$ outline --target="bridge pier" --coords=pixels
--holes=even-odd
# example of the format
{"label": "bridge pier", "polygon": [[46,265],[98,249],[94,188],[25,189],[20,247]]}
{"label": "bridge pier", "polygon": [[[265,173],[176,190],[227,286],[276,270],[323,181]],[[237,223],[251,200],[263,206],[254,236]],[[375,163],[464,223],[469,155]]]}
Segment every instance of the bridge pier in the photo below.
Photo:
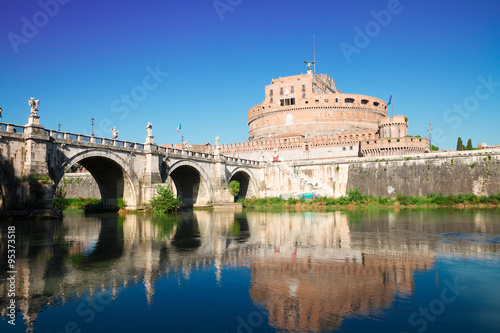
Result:
{"label": "bridge pier", "polygon": [[214,197],[213,204],[221,204],[234,203],[234,197],[229,193],[229,189],[226,174],[226,165],[223,161],[222,155],[220,153],[217,155],[215,155],[216,162],[214,168],[214,185],[213,192],[214,190],[213,197]]}
{"label": "bridge pier", "polygon": [[44,209],[53,209],[54,182],[50,175],[47,160],[50,154],[48,142],[49,138],[46,134],[43,127],[39,122],[39,116],[31,114],[28,118],[28,124],[24,126],[25,144],[24,159],[22,171],[21,184],[21,202],[27,202],[35,208]]}

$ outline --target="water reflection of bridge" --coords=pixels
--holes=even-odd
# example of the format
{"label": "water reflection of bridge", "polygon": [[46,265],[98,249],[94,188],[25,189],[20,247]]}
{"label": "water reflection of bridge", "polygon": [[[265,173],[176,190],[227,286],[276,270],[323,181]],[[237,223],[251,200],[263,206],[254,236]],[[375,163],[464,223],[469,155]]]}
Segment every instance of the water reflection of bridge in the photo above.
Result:
{"label": "water reflection of bridge", "polygon": [[[79,216],[67,217],[63,223],[36,222],[28,226],[31,230],[29,235],[18,229],[18,305],[28,327],[32,327],[38,313],[43,307],[64,303],[75,297],[90,295],[103,290],[118,298],[121,288],[142,283],[149,303],[154,301],[156,279],[175,275],[180,280],[189,279],[192,272],[199,269],[213,269],[219,282],[226,266],[246,266],[250,268],[252,283],[249,291],[253,300],[264,305],[272,325],[289,330],[316,330],[338,327],[345,316],[375,314],[390,306],[396,295],[404,296],[413,293],[413,273],[432,267],[436,252],[449,252],[449,247],[458,247],[465,254],[496,252],[492,244],[475,243],[451,244],[443,243],[439,237],[422,237],[422,234],[439,234],[449,232],[496,232],[480,212],[474,215],[475,223],[428,223],[425,216],[418,213],[408,216],[394,213],[384,220],[374,212],[356,213],[304,213],[282,214],[250,213],[246,215],[221,212],[196,211],[182,214],[177,218],[158,218],[130,215],[124,217],[86,218]],[[0,252],[6,256],[6,231],[2,228]],[[2,275],[0,292],[6,296],[7,285]],[[5,299],[0,304],[5,317]]]}

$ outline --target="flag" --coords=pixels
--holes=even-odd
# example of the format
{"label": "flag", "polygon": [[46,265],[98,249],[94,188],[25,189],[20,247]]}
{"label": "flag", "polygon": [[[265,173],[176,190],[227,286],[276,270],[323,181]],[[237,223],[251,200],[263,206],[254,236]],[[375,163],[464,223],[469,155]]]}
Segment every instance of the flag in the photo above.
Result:
{"label": "flag", "polygon": [[391,93],[389,101],[387,104],[388,105],[390,105],[392,101],[392,93]]}
{"label": "flag", "polygon": [[179,127],[178,125],[177,129],[178,134],[181,129],[181,124],[179,124]]}

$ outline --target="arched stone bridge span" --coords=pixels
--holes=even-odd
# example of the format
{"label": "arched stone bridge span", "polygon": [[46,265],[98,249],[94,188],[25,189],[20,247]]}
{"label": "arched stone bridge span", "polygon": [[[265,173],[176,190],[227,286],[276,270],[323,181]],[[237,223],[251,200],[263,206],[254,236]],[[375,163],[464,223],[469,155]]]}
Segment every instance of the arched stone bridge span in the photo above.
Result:
{"label": "arched stone bridge span", "polygon": [[233,179],[240,181],[242,190],[240,196],[258,195],[264,171],[262,162],[224,156],[219,153],[210,154],[157,146],[154,142],[151,133],[146,137],[146,143],[136,143],[44,129],[39,123],[39,117],[33,115],[29,117],[29,125],[23,126],[0,123],[0,211],[17,209],[24,206],[44,208],[52,208],[55,190],[64,173],[77,163],[86,168],[93,176],[99,186],[104,208],[112,209],[117,207],[117,198],[124,197],[128,209],[142,208],[154,195],[156,186],[160,184],[170,185],[181,198],[184,206],[205,205],[234,202],[234,198],[229,193],[227,185]]}

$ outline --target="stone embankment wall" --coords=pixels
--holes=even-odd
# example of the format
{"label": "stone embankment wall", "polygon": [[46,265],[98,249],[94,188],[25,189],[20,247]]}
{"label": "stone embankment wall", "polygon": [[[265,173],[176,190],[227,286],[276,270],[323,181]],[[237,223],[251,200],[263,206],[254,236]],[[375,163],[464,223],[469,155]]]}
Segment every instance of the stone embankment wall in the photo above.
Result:
{"label": "stone embankment wall", "polygon": [[347,184],[347,188],[359,188],[362,193],[378,196],[393,196],[397,194],[425,196],[430,193],[456,194],[473,193],[477,195],[488,195],[494,193],[500,193],[500,152],[475,152],[460,152],[434,155],[428,154],[417,156],[405,157],[388,161],[382,160],[357,163],[350,166]]}
{"label": "stone embankment wall", "polygon": [[61,187],[61,186],[65,187],[66,193],[66,198],[96,198],[100,199],[101,195],[97,184],[93,177],[90,173],[66,173],[60,182],[58,186]]}
{"label": "stone embankment wall", "polygon": [[271,196],[307,193],[315,193],[323,196],[338,197],[346,195],[349,189],[359,188],[363,194],[370,194],[375,196],[418,195],[424,196],[430,193],[456,194],[465,193],[473,193],[477,195],[488,195],[494,193],[500,193],[500,149],[492,150],[434,153],[412,155],[363,158],[336,159],[316,161],[268,164],[265,171],[265,189],[260,192],[262,196]]}

